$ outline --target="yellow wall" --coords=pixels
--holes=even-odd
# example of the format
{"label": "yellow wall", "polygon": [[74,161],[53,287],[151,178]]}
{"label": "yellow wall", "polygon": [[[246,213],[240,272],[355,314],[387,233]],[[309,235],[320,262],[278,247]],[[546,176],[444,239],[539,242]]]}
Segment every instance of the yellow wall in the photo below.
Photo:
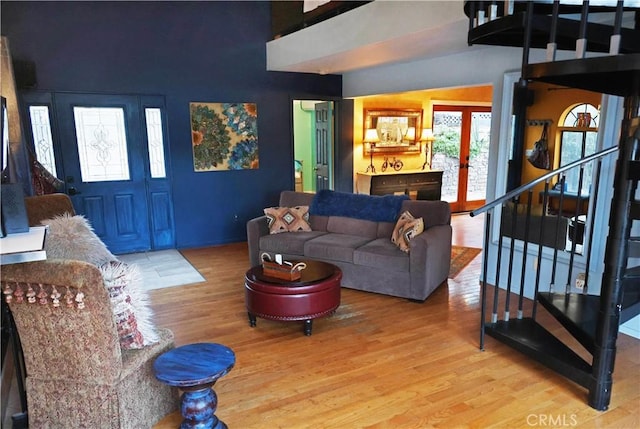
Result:
{"label": "yellow wall", "polygon": [[[479,104],[492,103],[492,86],[486,85],[471,87],[428,90],[354,98],[354,172],[364,172],[369,164],[369,156],[364,154],[363,142],[364,109],[381,108],[414,109],[423,109],[423,127],[432,127],[433,104]],[[529,84],[534,94],[534,104],[527,109],[527,120],[552,120],[549,130],[549,145],[552,168],[557,168],[559,157],[559,144],[557,140],[557,127],[563,113],[577,104],[588,103],[599,106],[601,102],[601,94],[577,89],[572,89],[536,82]],[[420,169],[424,161],[424,152],[415,153],[391,154],[404,161],[403,171]],[[534,167],[527,161],[525,152],[523,162],[522,183],[526,183],[548,172]],[[534,143],[540,138],[542,130],[541,126],[527,126],[525,132],[525,151],[534,147]],[[378,154],[372,158],[378,172],[384,159],[384,155]],[[543,190],[543,183],[534,190],[534,204],[538,203],[537,193]]]}
{"label": "yellow wall", "polygon": [[[387,94],[376,96],[362,97],[354,99],[354,172],[362,172],[366,170],[370,162],[369,154],[365,156],[363,147],[364,119],[363,115],[364,109],[382,108],[403,109],[423,109],[423,115],[422,121],[423,127],[431,128],[433,115],[432,106],[437,103],[462,104],[480,104],[490,103],[492,99],[492,89],[490,85],[482,86],[459,88],[427,90],[395,94]],[[424,147],[420,153],[403,153],[390,155],[401,159],[404,164],[403,171],[414,170],[419,170],[424,162]],[[384,159],[384,154],[377,154],[372,158],[378,172]]]}
{"label": "yellow wall", "polygon": [[[558,124],[564,117],[564,113],[576,104],[589,103],[599,108],[601,101],[601,94],[577,89],[567,88],[536,82],[530,84],[530,88],[534,93],[533,105],[527,109],[527,120],[544,120],[549,118],[552,122],[548,130],[548,145],[551,157],[551,169],[559,167],[560,145],[558,132]],[[530,164],[525,153],[523,163],[522,184],[528,183],[548,172],[547,170],[538,169]],[[540,139],[544,127],[531,125],[525,128],[525,151],[533,149],[535,142]],[[533,205],[539,203],[537,196],[544,188],[544,184],[540,184],[535,188]]]}

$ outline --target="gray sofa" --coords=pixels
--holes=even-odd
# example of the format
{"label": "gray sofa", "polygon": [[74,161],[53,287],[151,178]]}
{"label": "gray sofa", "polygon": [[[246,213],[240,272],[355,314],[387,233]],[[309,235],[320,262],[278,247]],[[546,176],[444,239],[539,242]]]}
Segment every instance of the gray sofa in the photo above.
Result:
{"label": "gray sofa", "polygon": [[[416,218],[423,217],[425,231],[411,240],[409,254],[402,251],[390,240],[396,222],[377,222],[341,216],[310,215],[311,231],[270,234],[265,215],[249,220],[247,224],[247,235],[250,261],[252,266],[260,265],[262,252],[272,255],[279,253],[289,260],[310,259],[328,262],[340,267],[343,273],[342,286],[349,288],[423,301],[440,285],[446,281],[450,266],[452,235],[450,207],[445,201],[404,200],[400,213],[407,210]],[[290,191],[283,191],[280,196],[279,207],[311,206],[315,194]]]}

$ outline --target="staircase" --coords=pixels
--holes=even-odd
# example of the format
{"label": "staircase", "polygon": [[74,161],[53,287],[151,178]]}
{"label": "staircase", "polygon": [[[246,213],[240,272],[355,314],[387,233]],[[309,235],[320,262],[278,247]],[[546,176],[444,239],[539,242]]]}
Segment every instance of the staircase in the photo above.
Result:
{"label": "staircase", "polygon": [[[484,252],[480,346],[484,350],[484,335],[487,334],[536,360],[588,390],[588,404],[597,410],[606,410],[610,402],[619,325],[640,314],[640,266],[633,266],[633,260],[639,256],[640,238],[632,233],[640,219],[640,201],[637,196],[640,176],[640,37],[638,8],[626,7],[623,1],[590,7],[587,0],[581,5],[566,5],[559,1],[487,2],[465,2],[465,11],[469,17],[468,43],[523,47],[521,87],[532,80],[616,95],[624,97],[624,115],[619,142],[611,147],[546,174],[527,184],[519,186],[511,180],[511,190],[501,197],[472,212],[472,216],[486,212],[485,241],[484,248],[489,249],[493,216],[500,216],[503,226],[510,220],[510,226],[499,228],[494,285],[488,285],[489,251]],[[544,211],[539,219],[531,214],[532,188],[544,182],[543,205],[548,201],[550,184],[563,183],[565,175],[572,169],[579,169],[581,178],[586,164],[593,163],[593,189],[598,189],[604,159],[617,156],[612,199],[598,198],[596,191],[584,225],[583,237],[578,237],[578,212],[570,220],[567,248],[548,248],[543,234],[560,234],[559,229]],[[589,294],[591,256],[601,244],[592,242],[599,206],[610,204],[600,294]],[[540,324],[538,313],[539,307],[545,309],[592,357],[590,362]],[[586,264],[583,291],[575,293],[576,259],[581,251],[585,253]],[[544,63],[528,64],[530,48],[546,48],[547,58]],[[530,306],[524,303],[525,282],[533,282],[535,300]],[[576,49],[575,59],[556,61],[557,49]],[[526,272],[528,253],[546,267],[538,266],[534,275]],[[634,14],[635,28],[622,28],[622,21],[630,13]],[[591,15],[611,17],[610,22],[592,22]],[[517,146],[524,147],[522,133],[514,132]],[[516,112],[515,129],[525,120],[521,112]],[[531,232],[534,222],[539,222],[539,234],[536,238]],[[522,262],[518,264],[515,248],[522,252]],[[516,317],[511,316],[510,305],[517,305]],[[608,53],[593,58],[588,52]],[[516,233],[516,225],[523,225],[524,232]],[[556,288],[566,279],[564,290]],[[542,278],[541,272],[550,273],[548,278]],[[498,320],[499,312],[504,314],[503,320]],[[561,189],[560,202],[565,197]]]}

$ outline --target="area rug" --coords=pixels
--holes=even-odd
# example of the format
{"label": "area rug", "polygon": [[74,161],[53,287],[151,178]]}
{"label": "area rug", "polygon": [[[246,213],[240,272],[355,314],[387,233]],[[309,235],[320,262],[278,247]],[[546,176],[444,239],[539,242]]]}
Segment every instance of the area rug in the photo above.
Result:
{"label": "area rug", "polygon": [[482,249],[460,246],[453,245],[451,255],[451,263],[450,267],[449,278],[453,278],[459,274],[465,266],[469,264],[479,253],[481,253]]}
{"label": "area rug", "polygon": [[175,249],[119,255],[117,257],[120,261],[128,263],[135,263],[140,269],[144,281],[145,289],[150,290],[197,283],[206,281],[201,274]]}

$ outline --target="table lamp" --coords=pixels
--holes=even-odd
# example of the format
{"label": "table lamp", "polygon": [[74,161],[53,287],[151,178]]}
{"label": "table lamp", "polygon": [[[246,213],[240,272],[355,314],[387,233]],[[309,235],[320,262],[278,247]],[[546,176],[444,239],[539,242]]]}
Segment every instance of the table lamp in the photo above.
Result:
{"label": "table lamp", "polygon": [[376,129],[367,129],[364,136],[363,143],[368,144],[369,146],[370,160],[370,165],[367,167],[366,172],[370,172],[375,173],[375,167],[373,164],[373,154],[375,145],[379,140],[378,134]]}
{"label": "table lamp", "polygon": [[409,141],[410,143],[414,143],[415,141],[416,135],[416,131],[415,127],[409,127],[407,130],[405,137],[405,139]]}
{"label": "table lamp", "polygon": [[425,161],[422,167],[423,171],[427,165],[431,169],[431,142],[435,139],[432,128],[424,128],[421,133],[420,140],[421,142],[425,142],[424,147],[425,145]]}

